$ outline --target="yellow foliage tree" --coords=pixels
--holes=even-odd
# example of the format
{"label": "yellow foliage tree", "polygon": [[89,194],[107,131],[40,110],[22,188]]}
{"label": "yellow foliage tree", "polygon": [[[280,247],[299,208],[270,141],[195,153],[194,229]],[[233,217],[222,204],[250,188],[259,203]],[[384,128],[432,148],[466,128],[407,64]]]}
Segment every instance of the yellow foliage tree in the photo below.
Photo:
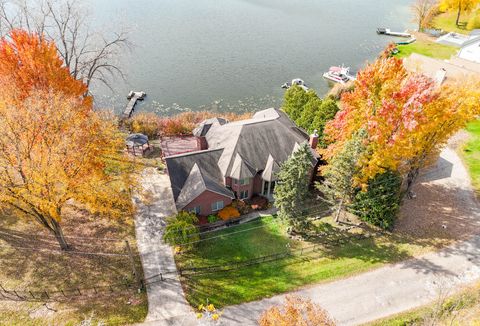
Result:
{"label": "yellow foliage tree", "polygon": [[441,11],[457,11],[456,23],[457,27],[459,24],[459,20],[462,12],[466,12],[470,11],[474,9],[479,5],[480,1],[480,0],[442,0],[440,1],[440,5],[439,7]]}
{"label": "yellow foliage tree", "polygon": [[358,161],[358,171],[353,185],[364,185],[378,174],[388,170],[397,171],[407,176],[408,186],[412,185],[418,174],[419,169],[429,164],[437,157],[439,152],[452,135],[480,113],[480,82],[476,80],[466,80],[459,84],[446,83],[439,87],[428,77],[407,72],[400,59],[382,57],[359,73],[353,92],[347,93],[342,97],[342,109],[325,129],[332,143],[325,153],[326,159],[330,161],[341,152],[345,145],[362,129],[367,135],[363,141],[365,149]]}
{"label": "yellow foliage tree", "polygon": [[[129,190],[133,180],[130,180],[130,165],[114,158],[118,157],[119,149],[123,147],[123,139],[118,132],[116,121],[106,114],[97,113],[92,109],[91,101],[83,96],[85,90],[80,86],[72,92],[66,88],[60,79],[65,78],[70,85],[78,85],[59,63],[56,52],[51,50],[51,44],[38,41],[38,36],[23,34],[22,39],[29,41],[22,47],[17,44],[13,47],[18,54],[24,51],[38,55],[18,55],[13,58],[30,57],[31,63],[24,60],[21,65],[21,75],[9,72],[4,66],[11,63],[0,61],[0,207],[25,218],[34,220],[47,229],[56,237],[62,249],[67,250],[69,246],[63,234],[61,224],[63,208],[70,203],[80,203],[94,213],[122,214],[132,209]],[[3,40],[0,46],[0,54],[8,52],[11,44]],[[40,83],[35,76],[43,76]],[[48,69],[47,73],[42,72],[43,68]],[[52,61],[48,60],[48,56],[53,56]]]}

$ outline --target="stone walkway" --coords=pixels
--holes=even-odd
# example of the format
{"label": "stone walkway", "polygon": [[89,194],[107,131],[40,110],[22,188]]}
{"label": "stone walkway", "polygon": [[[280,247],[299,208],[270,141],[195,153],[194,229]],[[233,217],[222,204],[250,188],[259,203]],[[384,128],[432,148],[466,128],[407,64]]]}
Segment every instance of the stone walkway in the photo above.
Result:
{"label": "stone walkway", "polygon": [[[480,278],[480,236],[473,236],[469,240],[461,242],[438,252],[434,252],[393,265],[388,266],[353,277],[300,290],[294,293],[310,299],[324,308],[342,325],[356,325],[374,320],[430,303],[438,298],[440,292],[453,291]],[[480,217],[478,206],[470,186],[468,173],[454,150],[447,148],[442,152],[441,159],[443,163],[431,174],[429,183],[440,184],[458,201],[465,211],[462,222],[464,229],[468,227],[464,220],[472,220],[477,223],[475,228],[478,233]],[[273,305],[279,305],[284,301],[285,295],[280,295],[271,298],[225,308],[222,318],[223,325],[255,325],[262,312]],[[429,201],[416,204],[431,210]],[[437,210],[448,209],[448,207],[437,206]],[[444,166],[450,166],[446,175]]]}
{"label": "stone walkway", "polygon": [[196,319],[192,310],[186,301],[177,273],[170,273],[164,276],[163,282],[158,275],[167,271],[175,271],[176,267],[171,247],[163,242],[162,236],[165,225],[165,217],[173,214],[176,210],[168,176],[157,172],[153,167],[145,170],[142,176],[142,185],[144,189],[141,195],[135,197],[137,212],[135,220],[137,243],[141,258],[145,279],[147,280],[148,312],[145,322],[152,325],[196,325]]}

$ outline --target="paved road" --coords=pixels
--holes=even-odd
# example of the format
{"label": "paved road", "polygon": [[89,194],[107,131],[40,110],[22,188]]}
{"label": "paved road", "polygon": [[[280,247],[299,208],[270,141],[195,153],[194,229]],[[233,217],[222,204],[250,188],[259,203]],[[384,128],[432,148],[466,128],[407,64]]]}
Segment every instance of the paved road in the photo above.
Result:
{"label": "paved road", "polygon": [[162,272],[176,270],[172,248],[163,242],[162,235],[165,224],[164,217],[168,216],[176,211],[173,197],[168,176],[158,173],[155,169],[151,168],[145,170],[142,177],[143,190],[142,195],[136,196],[135,201],[137,209],[135,220],[137,244],[143,267],[145,278],[155,282],[147,285],[148,307],[147,323],[153,325],[196,325],[196,319],[190,307],[187,303],[177,273],[169,274],[162,282],[156,275]]}
{"label": "paved road", "polygon": [[[342,325],[355,325],[371,321],[426,304],[435,300],[439,294],[449,288],[453,290],[461,285],[468,284],[480,278],[480,236],[475,236],[468,240],[440,251],[393,265],[387,266],[364,274],[330,283],[315,286],[295,292],[298,295],[310,298],[323,307]],[[456,196],[468,212],[468,217],[480,222],[480,217],[477,204],[471,190],[468,174],[454,150],[448,148],[442,152],[442,163],[434,173],[429,175],[429,183],[440,184],[445,187],[445,191],[450,191],[452,196]],[[281,304],[286,296],[280,295],[271,298],[226,308],[222,317],[223,325],[255,325],[262,311],[273,305]],[[445,167],[449,167],[447,176]]]}

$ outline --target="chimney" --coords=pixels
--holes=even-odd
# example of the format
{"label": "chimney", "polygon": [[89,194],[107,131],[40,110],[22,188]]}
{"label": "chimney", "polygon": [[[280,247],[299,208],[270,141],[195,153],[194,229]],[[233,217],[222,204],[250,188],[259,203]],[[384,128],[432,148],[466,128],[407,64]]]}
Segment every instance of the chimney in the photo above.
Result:
{"label": "chimney", "polygon": [[204,150],[208,149],[208,144],[205,136],[198,136],[196,137],[197,143],[197,150]]}
{"label": "chimney", "polygon": [[316,131],[315,129],[312,135],[310,135],[309,143],[312,149],[316,149],[318,144],[319,137],[317,129]]}

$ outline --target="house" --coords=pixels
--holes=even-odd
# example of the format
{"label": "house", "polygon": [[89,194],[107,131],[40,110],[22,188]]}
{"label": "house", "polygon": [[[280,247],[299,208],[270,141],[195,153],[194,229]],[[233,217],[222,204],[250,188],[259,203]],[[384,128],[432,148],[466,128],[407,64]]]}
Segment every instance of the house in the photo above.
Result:
{"label": "house", "polygon": [[318,161],[318,156],[314,150],[318,141],[318,135],[314,134],[311,137],[293,123],[284,112],[272,108],[258,112],[250,119],[230,123],[224,119],[218,118],[205,120],[194,130],[193,134],[197,140],[197,151],[171,156],[165,158],[168,172],[177,209],[191,211],[199,215],[209,215],[230,204],[235,199],[249,200],[253,195],[263,195],[271,200],[275,186],[276,176],[281,164],[303,143],[309,142],[314,156],[312,163],[312,173]]}

